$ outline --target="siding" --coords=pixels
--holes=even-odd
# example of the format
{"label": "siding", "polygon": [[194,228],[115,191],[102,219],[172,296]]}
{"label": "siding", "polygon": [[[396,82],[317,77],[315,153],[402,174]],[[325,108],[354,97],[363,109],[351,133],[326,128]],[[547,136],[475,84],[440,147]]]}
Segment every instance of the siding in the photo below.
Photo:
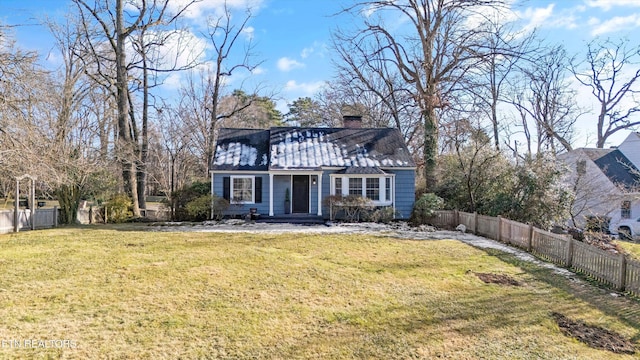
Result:
{"label": "siding", "polygon": [[[410,217],[415,199],[415,170],[397,170],[393,171],[389,170],[384,170],[388,173],[395,174],[395,207],[397,211],[397,219],[407,219]],[[322,178],[323,184],[322,195],[323,199],[330,194],[330,174],[336,173],[334,171],[325,171]],[[329,218],[329,208],[323,204],[323,217],[327,219]],[[315,189],[312,189],[312,196],[317,198],[317,193],[315,193]],[[315,214],[315,207],[311,207]],[[311,200],[315,204],[316,199]]]}
{"label": "siding", "polygon": [[[386,171],[395,174],[395,207],[398,213],[397,218],[402,219],[409,219],[413,207],[415,196],[415,170]],[[257,208],[259,214],[265,217],[269,215],[269,174],[258,174],[254,176],[262,178],[262,203],[252,204],[243,204],[231,205],[225,215],[241,215],[249,213],[249,208]],[[290,188],[290,196],[292,196],[291,191],[291,175],[274,175],[274,187],[273,205],[274,215],[281,215],[285,213],[284,205],[285,193],[286,189]],[[215,173],[213,181],[214,194],[221,197],[223,193],[223,178],[233,175],[233,173]],[[310,214],[316,214],[318,205],[317,186],[310,181]],[[335,171],[324,171],[322,178],[322,197],[323,199],[330,195],[330,175]],[[323,205],[322,211],[325,218],[329,218],[329,208]]]}
{"label": "siding", "polygon": [[388,172],[395,174],[395,206],[398,213],[397,218],[402,219],[407,219],[410,217],[413,207],[415,199],[415,170],[396,170]]}
{"label": "siding", "polygon": [[[257,208],[257,212],[262,215],[268,215],[269,209],[269,176],[266,174],[257,174],[254,176],[262,178],[262,202],[253,204],[231,204],[225,215],[239,215],[248,214],[250,208]],[[213,179],[213,189],[216,196],[222,197],[223,191],[223,178],[237,174],[229,173],[215,173]]]}

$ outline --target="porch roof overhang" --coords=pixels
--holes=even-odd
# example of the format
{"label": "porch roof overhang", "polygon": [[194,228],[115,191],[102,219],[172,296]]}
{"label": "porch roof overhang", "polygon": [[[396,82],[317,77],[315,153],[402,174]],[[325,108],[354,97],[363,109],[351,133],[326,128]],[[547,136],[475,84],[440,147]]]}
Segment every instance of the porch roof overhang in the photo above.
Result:
{"label": "porch roof overhang", "polygon": [[290,169],[271,169],[267,172],[270,174],[279,175],[315,175],[320,174],[324,171],[323,170],[322,168],[294,168]]}

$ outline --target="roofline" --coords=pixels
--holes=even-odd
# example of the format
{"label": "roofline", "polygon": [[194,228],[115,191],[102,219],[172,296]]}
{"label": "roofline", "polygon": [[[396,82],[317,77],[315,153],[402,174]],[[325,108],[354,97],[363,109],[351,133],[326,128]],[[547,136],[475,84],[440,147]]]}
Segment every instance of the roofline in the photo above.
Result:
{"label": "roofline", "polygon": [[232,170],[210,170],[209,172],[210,174],[223,173],[229,173],[231,172],[241,174],[247,174],[264,173],[268,173],[268,170],[236,170],[230,169]]}

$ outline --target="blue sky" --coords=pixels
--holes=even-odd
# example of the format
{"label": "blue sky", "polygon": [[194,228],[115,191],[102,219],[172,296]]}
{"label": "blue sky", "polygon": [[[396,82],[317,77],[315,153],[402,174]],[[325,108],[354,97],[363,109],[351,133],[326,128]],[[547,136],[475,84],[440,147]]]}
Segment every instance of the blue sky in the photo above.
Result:
{"label": "blue sky", "polygon": [[[333,16],[345,5],[352,3],[346,0],[227,0],[228,4],[237,9],[243,8],[248,4],[252,6],[254,17],[249,23],[247,34],[255,44],[256,59],[263,61],[253,77],[271,92],[278,95],[278,108],[282,111],[287,111],[286,104],[300,97],[314,95],[333,74],[331,61],[335,58],[330,48],[330,33],[336,26],[352,19],[346,16]],[[541,35],[551,44],[564,43],[570,53],[583,53],[587,42],[599,36],[615,38],[628,37],[637,44],[640,27],[640,0],[514,0],[513,11],[520,19],[522,28],[538,28]],[[38,24],[44,16],[59,17],[67,13],[72,3],[66,0],[0,0],[0,22],[6,25],[19,25],[12,29],[19,46],[27,49],[38,50],[44,58],[52,46],[46,30]],[[202,0],[188,15],[194,34],[198,36],[197,26],[203,22],[207,15],[214,14],[224,0]],[[576,146],[585,146],[590,141],[586,130],[581,137],[585,141]],[[171,0],[177,5],[187,0]],[[49,62],[55,62],[54,57],[50,57]],[[178,84],[170,81],[167,86]],[[618,140],[614,138],[612,145]]]}

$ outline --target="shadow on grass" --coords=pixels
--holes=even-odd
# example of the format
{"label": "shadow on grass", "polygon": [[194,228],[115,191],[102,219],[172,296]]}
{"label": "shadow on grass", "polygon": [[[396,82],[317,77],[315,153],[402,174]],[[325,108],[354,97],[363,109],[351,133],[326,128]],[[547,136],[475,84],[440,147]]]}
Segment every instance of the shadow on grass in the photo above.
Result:
{"label": "shadow on grass", "polygon": [[[482,249],[489,254],[497,258],[504,262],[520,268],[535,279],[561,290],[599,310],[607,315],[618,319],[622,322],[637,329],[640,329],[640,300],[626,296],[591,280],[587,277],[583,275],[575,273],[569,278],[555,274],[552,269],[543,268],[536,264],[519,259],[515,256],[495,249]],[[640,341],[640,332],[631,340],[636,341]]]}

